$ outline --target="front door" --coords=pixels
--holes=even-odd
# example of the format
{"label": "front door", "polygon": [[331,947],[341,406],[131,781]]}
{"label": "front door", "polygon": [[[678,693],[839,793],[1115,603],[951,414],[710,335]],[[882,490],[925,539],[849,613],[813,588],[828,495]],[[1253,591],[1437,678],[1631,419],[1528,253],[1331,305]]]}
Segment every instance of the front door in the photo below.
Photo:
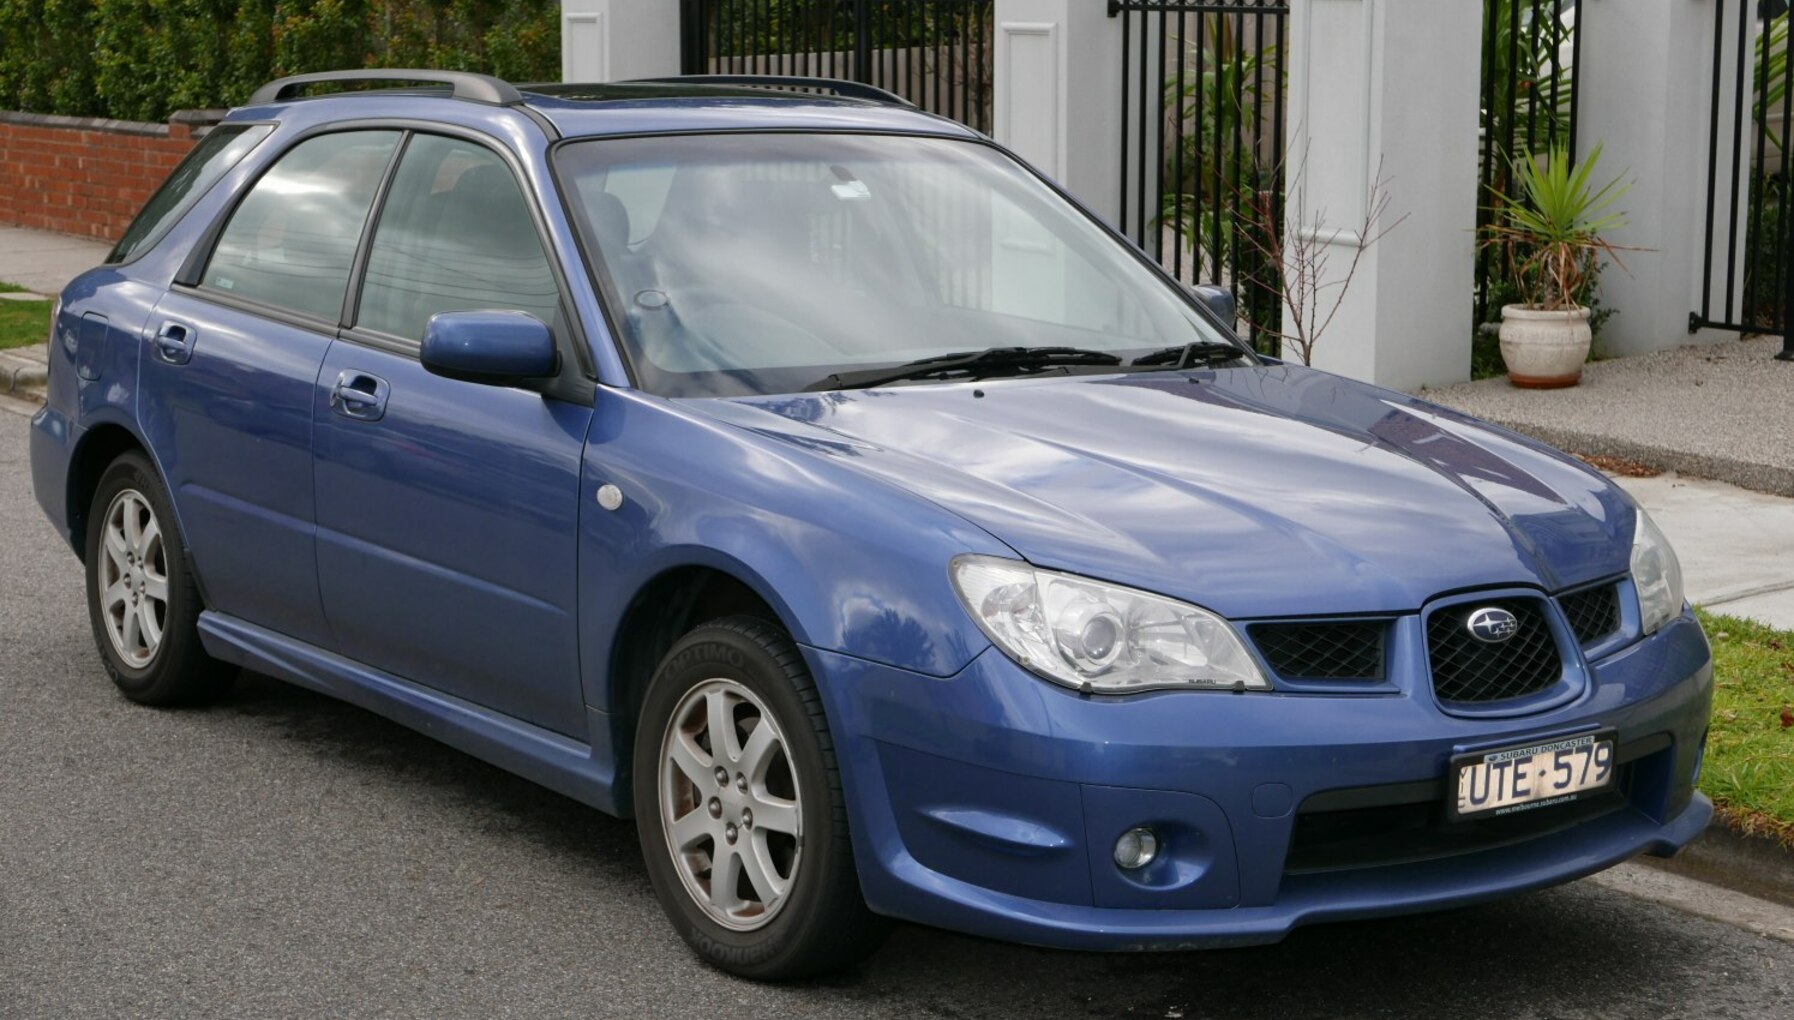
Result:
{"label": "front door", "polygon": [[592,408],[525,389],[487,386],[438,377],[425,370],[416,356],[425,325],[437,312],[479,309],[521,310],[561,329],[560,292],[524,195],[508,165],[484,144],[420,133],[408,140],[372,238],[353,326],[327,352],[313,404],[319,576],[325,610],[339,652],[373,667],[560,733],[584,735],[576,624],[577,540],[581,455]]}

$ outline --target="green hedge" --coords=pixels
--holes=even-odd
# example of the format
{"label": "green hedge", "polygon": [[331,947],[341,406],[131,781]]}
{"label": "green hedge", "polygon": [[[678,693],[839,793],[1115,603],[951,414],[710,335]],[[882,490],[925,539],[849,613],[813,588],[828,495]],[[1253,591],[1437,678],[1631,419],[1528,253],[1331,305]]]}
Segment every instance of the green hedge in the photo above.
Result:
{"label": "green hedge", "polygon": [[361,66],[411,66],[485,71],[515,81],[559,79],[558,0],[44,0],[0,0],[0,109],[158,122],[177,109],[225,107],[242,103],[258,84],[287,74]]}

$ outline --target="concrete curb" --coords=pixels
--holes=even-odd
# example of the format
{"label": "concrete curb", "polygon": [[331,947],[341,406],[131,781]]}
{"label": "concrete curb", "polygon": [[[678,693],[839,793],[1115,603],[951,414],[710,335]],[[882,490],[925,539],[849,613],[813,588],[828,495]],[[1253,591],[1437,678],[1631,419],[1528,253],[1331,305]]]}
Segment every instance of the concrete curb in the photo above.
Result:
{"label": "concrete curb", "polygon": [[47,382],[47,344],[41,344],[28,347],[0,351],[0,394],[39,400]]}
{"label": "concrete curb", "polygon": [[1794,907],[1794,855],[1773,838],[1742,833],[1719,816],[1704,835],[1671,859],[1640,857],[1638,861],[1651,867],[1786,906]]}
{"label": "concrete curb", "polygon": [[1567,451],[1592,456],[1609,456],[1637,462],[1646,466],[1683,475],[1726,482],[1745,488],[1774,495],[1794,497],[1794,467],[1665,448],[1613,436],[1494,418],[1496,424]]}

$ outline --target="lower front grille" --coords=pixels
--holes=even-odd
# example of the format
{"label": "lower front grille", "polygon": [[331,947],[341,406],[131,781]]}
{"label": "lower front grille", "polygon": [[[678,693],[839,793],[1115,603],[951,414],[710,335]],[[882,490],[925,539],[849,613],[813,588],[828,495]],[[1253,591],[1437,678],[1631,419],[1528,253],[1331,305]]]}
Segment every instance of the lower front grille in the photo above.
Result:
{"label": "lower front grille", "polygon": [[1618,772],[1612,787],[1574,802],[1545,806],[1494,817],[1447,818],[1446,797],[1450,775],[1437,780],[1321,791],[1306,797],[1298,808],[1284,870],[1287,876],[1399,865],[1485,851],[1551,835],[1618,810],[1635,808],[1660,817],[1676,752],[1668,732],[1635,739],[1614,749]]}
{"label": "lower front grille", "polygon": [[[1511,598],[1486,601],[1472,601],[1444,607],[1432,613],[1427,626],[1430,663],[1435,694],[1442,702],[1484,704],[1525,697],[1550,689],[1562,676],[1562,659],[1541,603],[1535,599]],[[1473,634],[1468,626],[1472,616],[1489,607],[1513,614],[1517,626],[1509,638],[1489,643]]]}
{"label": "lower front grille", "polygon": [[1443,796],[1423,801],[1332,811],[1302,811],[1297,816],[1284,872],[1298,874],[1396,865],[1483,851],[1549,835],[1627,806],[1625,773],[1613,789],[1579,801],[1489,818],[1447,822]]}

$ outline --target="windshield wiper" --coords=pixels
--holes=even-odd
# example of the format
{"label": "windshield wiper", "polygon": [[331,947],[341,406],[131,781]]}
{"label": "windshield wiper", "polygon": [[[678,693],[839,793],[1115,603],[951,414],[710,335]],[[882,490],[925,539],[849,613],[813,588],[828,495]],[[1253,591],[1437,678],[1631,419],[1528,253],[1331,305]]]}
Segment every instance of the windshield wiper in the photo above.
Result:
{"label": "windshield wiper", "polygon": [[1180,369],[1246,357],[1246,350],[1236,345],[1224,342],[1203,340],[1183,345],[1169,347],[1134,358],[1130,365],[1139,367],[1165,365]]}
{"label": "windshield wiper", "polygon": [[898,381],[922,379],[959,372],[967,373],[972,379],[1013,372],[1024,372],[1058,366],[1120,366],[1123,359],[1111,353],[1067,347],[995,347],[980,351],[955,353],[924,358],[892,368],[836,373],[807,388],[811,391],[868,388]]}

